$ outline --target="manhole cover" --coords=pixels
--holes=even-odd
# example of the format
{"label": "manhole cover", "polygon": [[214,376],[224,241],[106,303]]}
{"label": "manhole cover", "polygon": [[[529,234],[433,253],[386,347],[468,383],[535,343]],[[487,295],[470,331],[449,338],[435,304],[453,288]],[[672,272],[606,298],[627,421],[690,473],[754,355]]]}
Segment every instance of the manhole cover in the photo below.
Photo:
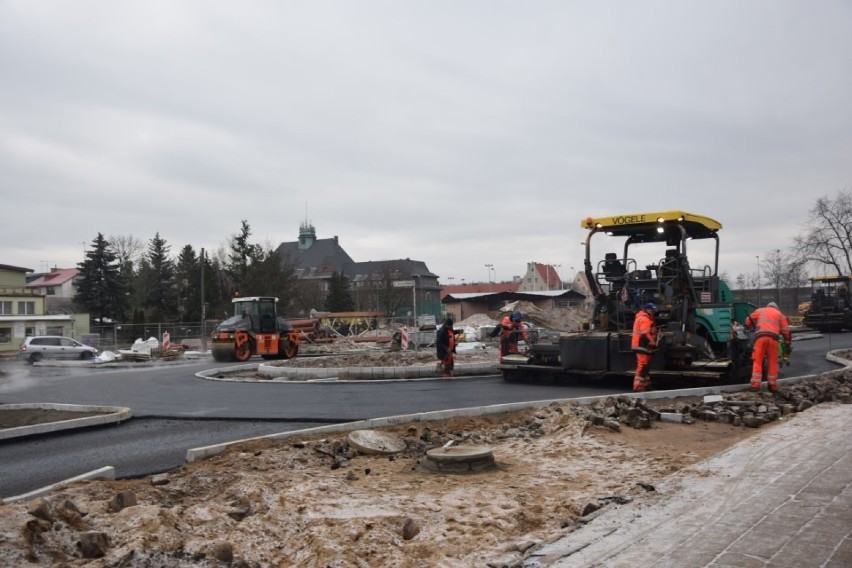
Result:
{"label": "manhole cover", "polygon": [[383,432],[371,430],[356,430],[348,434],[348,441],[350,445],[363,454],[374,455],[387,455],[400,452],[404,450],[406,446],[404,441],[398,437]]}
{"label": "manhole cover", "polygon": [[427,451],[424,465],[427,469],[444,472],[464,472],[483,471],[496,467],[492,451],[489,446],[473,445],[459,445],[432,449]]}

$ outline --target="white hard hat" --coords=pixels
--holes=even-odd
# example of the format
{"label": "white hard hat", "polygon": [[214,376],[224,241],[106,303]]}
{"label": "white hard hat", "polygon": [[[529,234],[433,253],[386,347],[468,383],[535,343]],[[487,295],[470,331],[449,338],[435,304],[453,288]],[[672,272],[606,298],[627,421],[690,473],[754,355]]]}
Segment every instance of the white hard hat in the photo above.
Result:
{"label": "white hard hat", "polygon": [[772,307],[776,309],[779,309],[778,306],[775,302],[769,302],[767,305],[767,307]]}

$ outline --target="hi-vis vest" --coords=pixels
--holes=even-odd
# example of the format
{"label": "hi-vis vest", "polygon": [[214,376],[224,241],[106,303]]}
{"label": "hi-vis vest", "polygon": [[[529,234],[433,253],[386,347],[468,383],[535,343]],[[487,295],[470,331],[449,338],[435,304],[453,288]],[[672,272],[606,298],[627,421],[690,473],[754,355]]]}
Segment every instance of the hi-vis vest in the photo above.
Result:
{"label": "hi-vis vest", "polygon": [[789,325],[786,317],[778,310],[772,307],[757,308],[746,320],[746,327],[755,331],[755,337],[762,337],[767,336],[777,340],[783,336],[785,340],[790,341],[790,336]]}
{"label": "hi-vis vest", "polygon": [[654,335],[653,337],[654,323],[653,318],[646,311],[640,311],[635,317],[631,342],[631,347],[633,351],[645,352],[649,352],[649,344],[654,344]]}

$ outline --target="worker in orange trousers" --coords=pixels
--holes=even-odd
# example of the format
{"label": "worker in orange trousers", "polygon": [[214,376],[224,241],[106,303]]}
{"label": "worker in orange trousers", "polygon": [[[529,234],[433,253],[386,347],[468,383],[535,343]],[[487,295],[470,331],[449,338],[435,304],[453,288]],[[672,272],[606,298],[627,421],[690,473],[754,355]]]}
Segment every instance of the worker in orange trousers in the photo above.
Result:
{"label": "worker in orange trousers", "polygon": [[766,372],[767,386],[770,391],[777,391],[779,341],[783,339],[785,352],[789,354],[792,350],[789,323],[786,317],[779,309],[775,302],[769,302],[766,307],[757,309],[748,316],[745,323],[746,328],[754,331],[754,341],[752,355],[752,374],[750,383],[752,390],[759,390],[763,377],[764,361],[767,366]]}
{"label": "worker in orange trousers", "polygon": [[631,348],[636,357],[636,370],[634,376],[633,391],[640,392],[650,388],[650,361],[657,346],[657,332],[654,317],[658,307],[652,303],[646,303],[636,315],[634,319],[631,342]]}

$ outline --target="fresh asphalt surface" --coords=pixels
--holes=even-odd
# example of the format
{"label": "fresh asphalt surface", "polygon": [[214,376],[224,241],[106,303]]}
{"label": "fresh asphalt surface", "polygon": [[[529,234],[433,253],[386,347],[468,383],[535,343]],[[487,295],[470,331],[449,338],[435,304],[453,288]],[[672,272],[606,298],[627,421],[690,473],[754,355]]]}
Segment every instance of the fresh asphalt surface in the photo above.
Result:
{"label": "fresh asphalt surface", "polygon": [[[174,469],[184,463],[187,449],[256,436],[305,428],[325,424],[396,415],[527,401],[573,398],[625,392],[630,389],[630,380],[573,382],[558,384],[509,384],[497,376],[443,380],[380,382],[255,383],[212,381],[195,377],[196,372],[221,366],[211,361],[166,364],[121,370],[55,367],[35,367],[16,362],[2,364],[8,376],[0,382],[0,404],[40,402],[130,407],[134,418],[122,424],[0,441],[0,496],[6,497],[21,494],[107,465],[115,467],[117,478],[142,476]],[[852,347],[852,333],[796,342],[792,365],[783,369],[782,376],[791,377],[821,372],[836,367],[823,357],[828,350]]]}

